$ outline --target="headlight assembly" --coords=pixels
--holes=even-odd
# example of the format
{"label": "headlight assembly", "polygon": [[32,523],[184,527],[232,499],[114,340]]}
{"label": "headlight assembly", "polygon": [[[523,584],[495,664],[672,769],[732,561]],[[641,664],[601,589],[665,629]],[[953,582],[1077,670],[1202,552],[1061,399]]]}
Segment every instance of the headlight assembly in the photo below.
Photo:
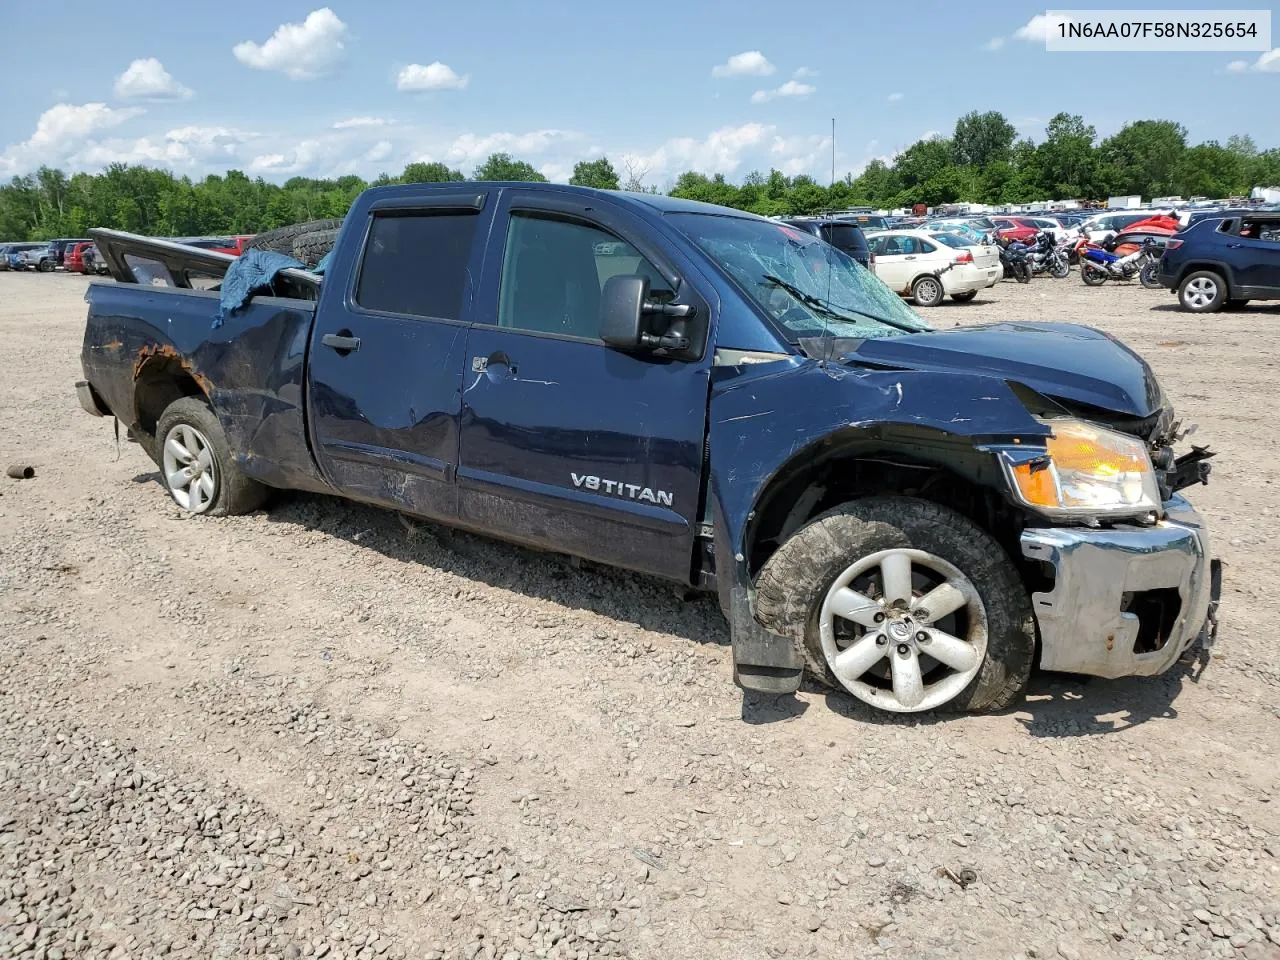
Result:
{"label": "headlight assembly", "polygon": [[1006,448],[1001,457],[1013,493],[1021,503],[1047,516],[1080,517],[1139,516],[1160,510],[1159,488],[1146,445],[1139,439],[1077,419],[1041,419],[1054,433],[1045,440],[1045,453],[1021,448]]}

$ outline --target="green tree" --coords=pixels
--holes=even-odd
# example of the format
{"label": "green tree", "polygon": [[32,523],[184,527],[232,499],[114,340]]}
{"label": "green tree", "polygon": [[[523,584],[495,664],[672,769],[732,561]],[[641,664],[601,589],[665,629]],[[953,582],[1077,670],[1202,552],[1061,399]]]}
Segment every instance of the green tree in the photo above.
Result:
{"label": "green tree", "polygon": [[619,175],[606,156],[595,160],[586,160],[576,163],[572,175],[568,181],[572,185],[601,189],[616,190],[620,189]]}
{"label": "green tree", "polygon": [[1086,124],[1081,116],[1060,112],[1049,121],[1046,130],[1046,139],[1036,150],[1039,172],[1037,186],[1045,196],[1058,199],[1092,197],[1100,195],[1103,191],[1097,181],[1097,166],[1094,154],[1095,128]]}
{"label": "green tree", "polygon": [[[415,162],[407,165],[399,178],[401,183],[429,183],[462,181],[466,178],[460,171],[452,169],[440,162]],[[478,177],[477,179],[491,179]]]}
{"label": "green tree", "polygon": [[513,159],[509,153],[501,152],[492,154],[475,170],[474,179],[478,181],[506,181],[547,182],[547,178],[527,162]]}
{"label": "green tree", "polygon": [[1188,149],[1183,152],[1173,173],[1174,180],[1182,196],[1201,196],[1217,198],[1248,193],[1249,187],[1250,161],[1213,140]]}
{"label": "green tree", "polygon": [[1168,195],[1174,188],[1174,172],[1186,148],[1186,129],[1178,123],[1161,120],[1143,120],[1125,125],[1118,133],[1102,142],[1098,149],[1101,176],[1105,180],[1108,192],[1126,195],[1139,194],[1149,196]]}
{"label": "green tree", "polygon": [[1016,137],[1016,130],[999,111],[980,113],[973,111],[961,117],[956,123],[952,142],[955,163],[962,166],[972,165],[983,166],[1008,159],[1011,147]]}

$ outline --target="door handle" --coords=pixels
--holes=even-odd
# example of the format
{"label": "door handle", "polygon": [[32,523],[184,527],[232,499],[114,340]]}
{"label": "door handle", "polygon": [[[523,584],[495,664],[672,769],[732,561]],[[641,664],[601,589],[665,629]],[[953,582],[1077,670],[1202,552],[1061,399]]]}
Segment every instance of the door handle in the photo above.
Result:
{"label": "door handle", "polygon": [[361,342],[360,338],[353,336],[349,330],[343,330],[336,334],[326,334],[322,336],[322,344],[335,350],[340,355],[344,356],[360,348]]}
{"label": "door handle", "polygon": [[906,255],[904,259],[908,260],[912,260],[916,259],[916,255]]}

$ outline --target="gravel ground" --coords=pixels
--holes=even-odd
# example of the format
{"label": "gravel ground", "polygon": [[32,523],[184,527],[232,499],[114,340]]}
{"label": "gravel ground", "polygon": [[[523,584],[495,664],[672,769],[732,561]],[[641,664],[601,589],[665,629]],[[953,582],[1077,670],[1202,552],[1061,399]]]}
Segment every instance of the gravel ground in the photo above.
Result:
{"label": "gravel ground", "polygon": [[1003,319],[1087,321],[1119,336],[1150,358],[1179,410],[1220,453],[1211,487],[1194,491],[1228,565],[1220,643],[1205,670],[1187,665],[1162,678],[1108,682],[1039,675],[1025,703],[996,716],[882,718],[846,697],[806,686],[796,701],[742,697],[730,680],[727,628],[711,600],[682,601],[661,583],[401,520],[397,515],[318,496],[288,495],[248,518],[186,520],[162,491],[152,463],[75,404],[85,282],[77,277],[0,273],[0,463],[33,462],[34,480],[0,480],[0,957],[649,958],[884,956],[908,958],[1280,957],[1280,705],[1275,649],[1280,563],[1268,542],[1280,504],[1273,410],[1280,383],[1277,307],[1199,318],[1174,310],[1171,296],[1130,285],[1087,289],[1077,279],[1000,285],[970,305],[945,305],[926,314],[938,326]]}

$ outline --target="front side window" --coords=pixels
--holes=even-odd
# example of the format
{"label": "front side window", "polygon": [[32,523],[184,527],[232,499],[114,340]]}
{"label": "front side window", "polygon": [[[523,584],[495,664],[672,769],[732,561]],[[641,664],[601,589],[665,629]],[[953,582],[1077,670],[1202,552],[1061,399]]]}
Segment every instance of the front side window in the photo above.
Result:
{"label": "front side window", "polygon": [[[720,268],[790,341],[827,334],[837,337],[884,337],[900,332],[924,332],[930,328],[905,305],[900,297],[848,255],[808,234],[779,223],[753,218],[696,214],[670,214],[667,218]],[[876,247],[887,248],[887,242],[903,238],[877,237],[870,241]]]}
{"label": "front side window", "polygon": [[516,211],[510,217],[503,261],[498,310],[499,327],[588,339],[599,339],[600,299],[605,284],[612,276],[637,275],[648,277],[651,299],[672,299],[674,292],[658,271],[630,244],[603,229],[587,222]]}
{"label": "front side window", "polygon": [[461,320],[464,293],[468,282],[468,269],[478,218],[476,211],[468,210],[381,215],[374,218],[365,247],[355,294],[355,302],[364,309],[379,312],[449,320]]}

